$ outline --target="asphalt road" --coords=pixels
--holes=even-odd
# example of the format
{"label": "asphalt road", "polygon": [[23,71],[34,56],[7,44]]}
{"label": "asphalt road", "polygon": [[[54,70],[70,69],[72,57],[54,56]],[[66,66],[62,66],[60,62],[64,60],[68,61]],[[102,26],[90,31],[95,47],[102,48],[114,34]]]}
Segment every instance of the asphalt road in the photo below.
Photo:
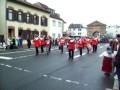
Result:
{"label": "asphalt road", "polygon": [[35,56],[35,52],[34,48],[32,49],[21,49],[10,51],[0,52],[0,90],[105,90],[108,88],[112,88],[113,86],[113,77],[106,77],[102,71],[101,72],[102,60],[102,54],[105,50],[107,46],[108,45],[104,44],[98,46],[98,50],[97,53],[87,54],[85,53],[87,52],[85,48],[83,51],[83,56],[79,56],[79,52],[77,51],[75,52],[74,59],[73,61],[69,61],[68,58],[68,54],[66,49],[64,49],[64,54],[61,54],[59,50],[55,48],[54,48],[48,57],[46,54],[47,53],[40,54],[37,56]]}

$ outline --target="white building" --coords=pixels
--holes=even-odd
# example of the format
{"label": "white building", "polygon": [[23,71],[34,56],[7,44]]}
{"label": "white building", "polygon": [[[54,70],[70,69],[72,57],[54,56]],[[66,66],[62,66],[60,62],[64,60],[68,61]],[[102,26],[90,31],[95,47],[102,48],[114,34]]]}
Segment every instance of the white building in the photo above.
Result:
{"label": "white building", "polygon": [[59,14],[55,13],[55,12],[52,8],[51,10],[50,13],[51,11],[50,20],[49,33],[49,35],[53,37],[54,38],[59,38],[63,36],[64,27],[64,23],[66,23],[62,20],[64,19],[61,19]]}
{"label": "white building", "polygon": [[70,36],[74,37],[87,36],[87,29],[80,24],[70,24],[68,28],[69,37]]}
{"label": "white building", "polygon": [[116,34],[120,34],[120,26],[116,25],[112,26],[107,26],[106,28],[107,34],[111,36],[116,37]]}

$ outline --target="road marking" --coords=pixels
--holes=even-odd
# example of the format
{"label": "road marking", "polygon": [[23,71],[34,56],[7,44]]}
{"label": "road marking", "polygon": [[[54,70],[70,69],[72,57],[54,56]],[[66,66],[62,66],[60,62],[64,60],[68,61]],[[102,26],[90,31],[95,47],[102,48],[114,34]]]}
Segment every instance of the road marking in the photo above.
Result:
{"label": "road marking", "polygon": [[105,56],[106,51],[102,52],[99,56],[99,57],[103,57],[104,54]]}
{"label": "road marking", "polygon": [[[80,57],[80,55],[76,55],[75,57],[74,55],[74,59]],[[86,53],[83,53],[82,56],[86,55]]]}
{"label": "road marking", "polygon": [[51,79],[60,80],[58,81],[62,80],[62,78],[51,76],[50,77]]}
{"label": "road marking", "polygon": [[81,83],[77,81],[72,81],[70,82],[78,85]]}
{"label": "road marking", "polygon": [[73,81],[69,80],[65,80],[66,82],[71,83]]}
{"label": "road marking", "polygon": [[12,68],[12,66],[10,65],[4,65],[7,67]]}
{"label": "road marking", "polygon": [[112,90],[114,89],[107,88],[104,90]]}
{"label": "road marking", "polygon": [[[35,51],[35,49],[33,48],[29,49],[25,49],[22,51],[17,51],[5,53],[0,53],[2,55],[10,54],[17,53],[27,52],[31,51]],[[50,50],[54,51],[52,50],[57,50],[57,48],[55,48]]]}
{"label": "road marking", "polygon": [[27,72],[32,72],[29,70],[23,69],[25,70],[22,71]]}
{"label": "road marking", "polygon": [[103,46],[98,47],[101,48],[103,48]]}
{"label": "road marking", "polygon": [[6,65],[1,63],[0,65],[5,66],[3,65]]}
{"label": "road marking", "polygon": [[14,58],[10,57],[0,56],[0,59],[8,60],[12,60]]}
{"label": "road marking", "polygon": [[88,86],[87,82],[86,84],[85,82],[84,86]]}
{"label": "road marking", "polygon": [[33,56],[35,56],[35,54],[30,54],[32,55],[22,56],[21,56],[13,58],[14,59],[19,59],[28,57]]}
{"label": "road marking", "polygon": [[41,76],[46,77],[49,76],[45,74]]}
{"label": "road marking", "polygon": [[[46,74],[42,74],[40,75],[46,78],[50,78],[55,80],[62,81],[62,80],[68,83],[70,83],[78,85],[81,83],[77,81],[67,80],[63,79],[63,78],[52,76],[50,76]],[[10,67],[15,69],[18,70],[23,71],[29,73],[27,72],[32,72],[32,71],[21,68],[17,67],[12,67],[14,66],[8,65],[6,63],[6,65],[2,63],[0,63],[0,65],[3,65],[10,68]]]}

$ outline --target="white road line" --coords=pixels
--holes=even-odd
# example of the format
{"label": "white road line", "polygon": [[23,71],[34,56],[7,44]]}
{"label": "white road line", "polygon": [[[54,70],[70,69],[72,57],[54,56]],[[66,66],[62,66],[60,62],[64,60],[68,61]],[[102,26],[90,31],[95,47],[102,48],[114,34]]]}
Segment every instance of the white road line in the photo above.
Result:
{"label": "white road line", "polygon": [[112,90],[114,89],[107,88],[104,90]]}
{"label": "white road line", "polygon": [[81,83],[77,81],[72,81],[70,82],[78,85]]}
{"label": "white road line", "polygon": [[103,55],[107,52],[106,51],[102,52],[99,56],[99,57],[103,57]]}
{"label": "white road line", "polygon": [[58,81],[62,80],[62,78],[51,76],[50,77],[51,79],[60,80]]}
{"label": "white road line", "polygon": [[3,65],[6,65],[1,63],[0,65],[5,66]]}
{"label": "white road line", "polygon": [[8,60],[12,60],[14,58],[10,57],[0,56],[0,59]]}
{"label": "white road line", "polygon": [[101,48],[103,48],[103,46],[98,47]]}
{"label": "white road line", "polygon": [[41,76],[46,77],[49,76],[45,74]]}
{"label": "white road line", "polygon": [[[80,55],[76,55],[75,57],[74,55],[74,59],[80,57]],[[86,53],[83,53],[82,56],[86,55]]]}
{"label": "white road line", "polygon": [[31,51],[34,51],[32,50],[26,50],[22,51],[17,51],[5,53],[0,53],[1,55],[5,54],[4,55],[8,54],[19,53]]}
{"label": "white road line", "polygon": [[19,59],[28,57],[33,56],[35,56],[35,54],[30,54],[32,55],[22,56],[21,56],[13,58],[14,59]]}
{"label": "white road line", "polygon": [[23,69],[25,70],[22,71],[27,72],[32,72],[29,70]]}
{"label": "white road line", "polygon": [[87,82],[86,84],[85,82],[84,86],[88,86]]}
{"label": "white road line", "polygon": [[12,68],[12,66],[10,65],[4,65],[7,67]]}
{"label": "white road line", "polygon": [[69,80],[65,80],[66,82],[71,83],[73,81]]}
{"label": "white road line", "polygon": [[74,59],[80,57],[80,55],[76,55],[75,57],[74,55]]}
{"label": "white road line", "polygon": [[[32,49],[24,49],[24,51],[17,51],[5,53],[0,53],[2,55],[10,54],[17,53],[27,52],[31,51],[35,51],[34,48],[30,48]],[[53,50],[51,51],[58,49],[56,48],[50,50]]]}

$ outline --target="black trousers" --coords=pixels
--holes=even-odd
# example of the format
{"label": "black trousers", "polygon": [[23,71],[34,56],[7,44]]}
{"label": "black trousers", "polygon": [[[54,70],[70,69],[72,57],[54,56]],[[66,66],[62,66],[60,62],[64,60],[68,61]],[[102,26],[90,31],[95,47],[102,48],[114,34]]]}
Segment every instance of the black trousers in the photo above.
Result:
{"label": "black trousers", "polygon": [[39,54],[38,47],[34,47],[36,48],[36,55],[38,55]]}
{"label": "black trousers", "polygon": [[87,54],[89,54],[89,48],[87,47],[86,46],[87,50]]}
{"label": "black trousers", "polygon": [[82,48],[79,48],[80,54],[81,56],[82,54]]}
{"label": "black trousers", "polygon": [[62,54],[63,52],[63,46],[62,45],[60,46],[61,52]]}
{"label": "black trousers", "polygon": [[95,52],[96,46],[97,45],[93,45],[93,52]]}
{"label": "black trousers", "polygon": [[69,59],[73,59],[74,57],[74,49],[69,49]]}
{"label": "black trousers", "polygon": [[42,45],[41,48],[41,53],[45,52],[44,51],[44,45]]}

